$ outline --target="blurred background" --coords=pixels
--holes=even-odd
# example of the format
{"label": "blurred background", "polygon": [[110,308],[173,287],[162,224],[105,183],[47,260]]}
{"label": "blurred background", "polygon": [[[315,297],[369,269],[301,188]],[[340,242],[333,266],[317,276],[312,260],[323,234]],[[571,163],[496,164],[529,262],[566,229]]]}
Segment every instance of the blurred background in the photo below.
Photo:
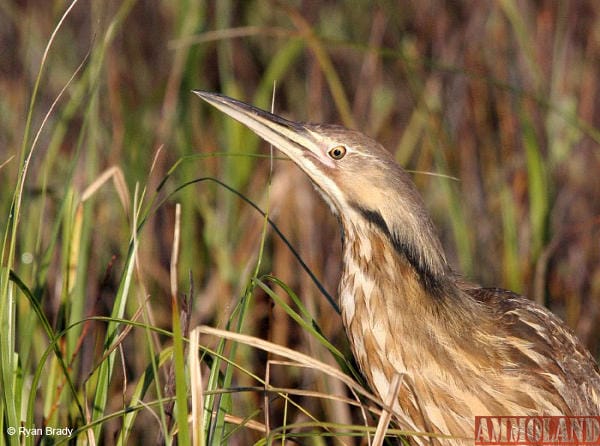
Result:
{"label": "blurred background", "polygon": [[[137,236],[137,263],[121,317],[131,320],[142,306],[153,326],[172,331],[171,266],[176,203],[181,203],[180,242],[176,295],[186,297],[192,309],[181,312],[191,327],[203,324],[226,329],[228,321],[240,321],[237,330],[297,350],[334,365],[333,357],[260,288],[248,289],[253,275],[271,273],[294,291],[327,338],[342,351],[348,351],[340,319],[280,237],[269,229],[265,235],[262,215],[239,196],[211,180],[196,181],[169,195],[186,182],[213,177],[265,210],[323,286],[335,298],[340,265],[340,236],[336,221],[300,171],[289,162],[276,159],[272,170],[268,146],[193,95],[191,89],[221,92],[295,120],[336,123],[360,130],[381,142],[412,175],[434,219],[452,265],[468,280],[517,291],[552,309],[574,330],[596,357],[600,357],[600,3],[593,1],[252,1],[35,1],[0,1],[0,214],[0,228],[4,237],[3,266],[10,266],[34,295],[55,333],[89,316],[110,316],[127,273],[130,243],[135,226],[145,221]],[[131,388],[140,380],[152,356],[144,330],[133,329],[120,344],[123,360],[112,376],[105,414],[127,405]],[[77,325],[63,349],[76,387],[89,400],[89,374],[103,359],[102,341],[107,324],[98,321]],[[24,376],[33,375],[49,342],[27,299],[16,299],[14,344]],[[32,410],[37,424],[77,425],[72,400],[54,387],[66,385],[50,359]],[[275,366],[270,372],[273,385],[346,394],[343,384],[312,371]],[[323,420],[361,424],[355,411],[339,403],[299,397],[298,402]],[[234,411],[240,417],[266,422],[261,392],[240,393]],[[158,423],[148,408],[132,426],[131,438],[160,442]],[[270,354],[241,347],[235,360],[262,377]],[[225,439],[232,444],[250,444],[265,435],[242,427]],[[103,442],[113,444],[122,427],[118,418],[103,423]],[[283,401],[271,401],[271,428],[283,422]],[[14,196],[20,197],[19,219],[10,245]],[[21,193],[18,187],[23,160],[33,149]],[[172,341],[165,335],[155,337],[156,353]],[[270,285],[282,300],[296,307],[284,289]],[[242,296],[249,297],[243,318],[237,314]],[[242,374],[233,379],[240,386],[252,380]],[[14,246],[12,258],[5,246]]]}

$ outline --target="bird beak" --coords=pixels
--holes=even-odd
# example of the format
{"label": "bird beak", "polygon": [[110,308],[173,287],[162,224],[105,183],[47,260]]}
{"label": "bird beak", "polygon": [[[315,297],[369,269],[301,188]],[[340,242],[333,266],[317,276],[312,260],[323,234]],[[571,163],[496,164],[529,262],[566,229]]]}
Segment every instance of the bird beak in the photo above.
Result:
{"label": "bird beak", "polygon": [[[304,125],[288,120],[245,103],[219,94],[193,90],[195,94],[213,106],[246,126],[259,136],[277,148],[289,157],[308,173],[316,165],[329,162],[321,154],[320,144],[314,136]],[[313,166],[306,166],[308,161]]]}

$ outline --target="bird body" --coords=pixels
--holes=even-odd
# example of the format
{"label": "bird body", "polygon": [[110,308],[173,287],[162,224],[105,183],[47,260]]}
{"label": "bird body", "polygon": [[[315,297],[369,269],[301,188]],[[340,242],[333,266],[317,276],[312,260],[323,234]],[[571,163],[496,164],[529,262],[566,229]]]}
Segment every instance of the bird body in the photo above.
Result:
{"label": "bird body", "polygon": [[463,282],[450,268],[432,222],[410,177],[381,145],[361,133],[338,126],[296,123],[222,95],[196,91],[201,98],[242,123],[286,154],[307,174],[339,220],[342,229],[343,265],[339,286],[341,316],[353,353],[370,387],[384,400],[389,396],[396,375],[399,383],[392,408],[399,428],[457,437],[450,442],[434,437],[411,437],[412,444],[459,444],[463,437],[465,444],[472,444],[475,416],[600,415],[600,371],[593,357],[562,322],[546,309],[521,296],[506,290],[483,288]]}

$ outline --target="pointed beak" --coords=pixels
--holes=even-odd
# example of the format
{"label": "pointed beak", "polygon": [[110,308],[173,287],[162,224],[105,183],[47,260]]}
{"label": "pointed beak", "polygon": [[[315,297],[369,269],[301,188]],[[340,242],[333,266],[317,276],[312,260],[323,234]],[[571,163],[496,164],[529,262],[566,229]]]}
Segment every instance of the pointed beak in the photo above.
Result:
{"label": "pointed beak", "polygon": [[[310,131],[302,124],[288,120],[245,103],[220,94],[194,90],[195,94],[216,108],[243,124],[266,141],[274,146],[290,158],[305,171],[309,173],[311,169],[324,162],[318,142]],[[306,165],[310,160],[310,166]]]}

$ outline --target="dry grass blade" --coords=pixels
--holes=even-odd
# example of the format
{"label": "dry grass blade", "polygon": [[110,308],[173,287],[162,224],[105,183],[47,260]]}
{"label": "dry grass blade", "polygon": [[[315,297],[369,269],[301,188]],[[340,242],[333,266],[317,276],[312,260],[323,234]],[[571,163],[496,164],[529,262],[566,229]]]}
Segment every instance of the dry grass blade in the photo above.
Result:
{"label": "dry grass blade", "polygon": [[296,362],[300,365],[313,369],[318,370],[341,381],[358,394],[378,404],[379,402],[376,397],[369,393],[359,384],[350,377],[339,370],[326,363],[316,360],[312,357],[281,345],[277,344],[252,336],[220,329],[204,325],[196,328],[200,333],[234,341],[256,348],[266,351],[279,356],[287,358]]}
{"label": "dry grass blade", "polygon": [[392,378],[388,395],[385,400],[386,406],[383,410],[378,422],[377,429],[374,437],[371,446],[381,446],[383,443],[387,429],[389,425],[393,413],[386,408],[389,407],[393,407],[395,401],[397,401],[399,391],[402,380],[402,376],[396,373]]}
{"label": "dry grass blade", "polygon": [[15,158],[15,155],[12,155],[9,157],[4,161],[0,164],[0,169],[1,169],[5,166]]}
{"label": "dry grass blade", "polygon": [[[280,392],[288,394],[305,396],[317,398],[336,400],[352,406],[363,407],[358,398],[353,399],[342,395],[338,395],[329,393],[325,393],[317,391],[308,390],[293,388],[281,388],[269,385],[267,380],[265,379],[266,384],[268,385],[267,389],[272,392]],[[306,365],[293,361],[277,360],[271,359],[268,361],[269,366],[278,365],[283,366],[305,368],[314,370],[315,368],[314,364]],[[319,363],[317,362],[316,366],[318,367]]]}
{"label": "dry grass blade", "polygon": [[171,259],[170,266],[170,275],[171,295],[174,300],[178,298],[178,267],[180,243],[180,235],[181,213],[181,204],[177,202],[175,210],[175,222],[173,239]]}
{"label": "dry grass blade", "polygon": [[84,203],[100,189],[108,180],[112,180],[124,210],[128,215],[131,207],[131,200],[129,192],[122,169],[117,166],[112,166],[100,174],[97,179],[90,184],[83,192],[81,198],[81,202]]}
{"label": "dry grass blade", "polygon": [[190,342],[188,350],[188,364],[190,376],[191,410],[191,418],[190,420],[192,428],[191,433],[191,441],[194,446],[202,446],[205,444],[204,437],[203,419],[202,412],[204,408],[203,387],[201,365],[198,355],[199,349],[199,338],[200,334],[195,328],[190,334]]}

